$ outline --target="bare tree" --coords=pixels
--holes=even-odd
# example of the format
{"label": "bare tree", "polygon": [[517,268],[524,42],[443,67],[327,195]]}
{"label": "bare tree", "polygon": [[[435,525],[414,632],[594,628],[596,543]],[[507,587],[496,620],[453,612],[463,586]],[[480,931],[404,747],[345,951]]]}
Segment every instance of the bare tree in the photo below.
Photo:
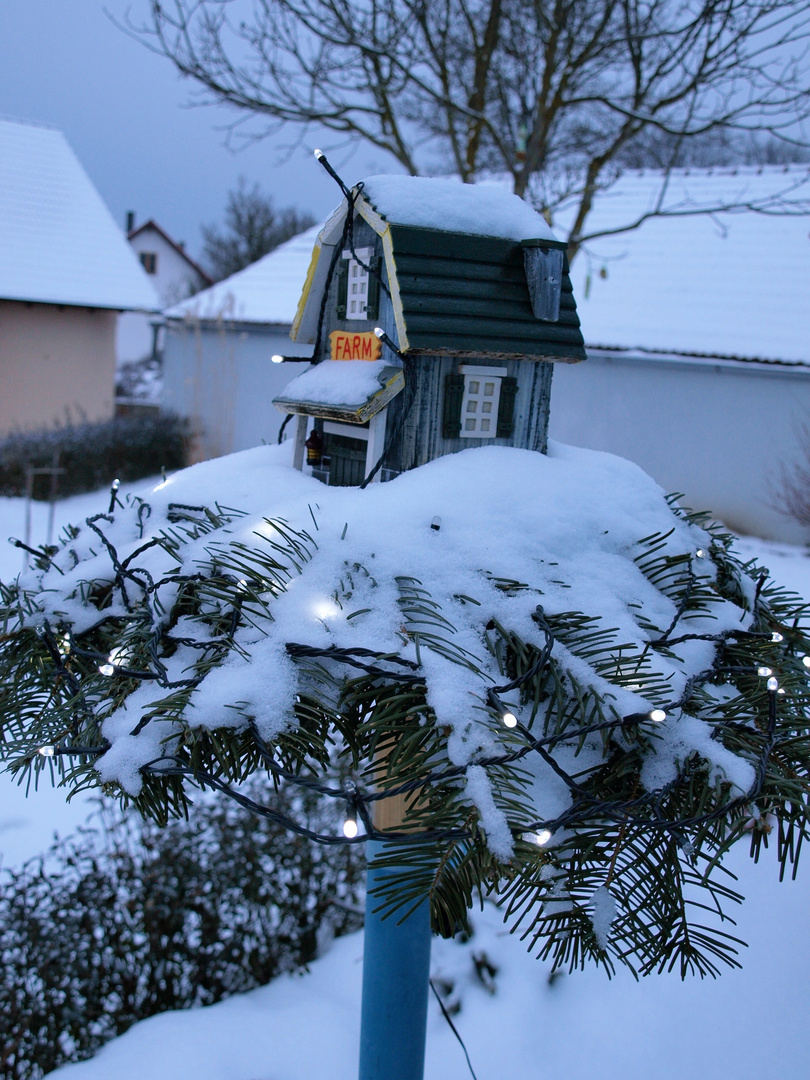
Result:
{"label": "bare tree", "polygon": [[[807,146],[803,126],[810,117],[810,13],[805,0],[251,0],[144,0],[150,7],[140,23],[128,15],[128,30],[196,82],[202,102],[225,103],[238,112],[233,131],[253,139],[292,125],[302,140],[311,128],[325,128],[343,138],[360,139],[388,152],[411,174],[449,170],[471,183],[486,172],[511,175],[515,193],[528,198],[549,217],[566,204],[572,252],[590,237],[586,225],[597,192],[612,184],[633,150],[654,144],[661,150],[662,188],[660,202],[626,227],[633,228],[653,214],[711,212],[731,207],[666,207],[666,178],[692,140],[762,138],[786,148]],[[786,192],[750,209],[809,212],[810,199]]]}
{"label": "bare tree", "polygon": [[797,425],[795,431],[798,445],[796,457],[790,462],[781,461],[776,472],[771,506],[780,513],[806,527],[810,526],[810,423],[805,422]]}
{"label": "bare tree", "polygon": [[225,231],[214,225],[201,226],[204,241],[203,260],[215,280],[220,280],[249,265],[287,240],[315,224],[315,218],[292,207],[277,211],[271,198],[260,191],[258,183],[248,190],[244,177],[239,177],[237,190],[229,192],[225,215]]}

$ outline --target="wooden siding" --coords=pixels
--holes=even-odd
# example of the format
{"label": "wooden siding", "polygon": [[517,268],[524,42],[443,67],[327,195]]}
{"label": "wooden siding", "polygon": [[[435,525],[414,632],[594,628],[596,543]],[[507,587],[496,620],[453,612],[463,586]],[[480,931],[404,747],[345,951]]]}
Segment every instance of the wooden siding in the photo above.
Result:
{"label": "wooden siding", "polygon": [[[514,429],[511,437],[488,439],[448,438],[443,437],[443,413],[446,376],[458,372],[459,358],[426,355],[412,358],[415,390],[412,403],[403,422],[402,430],[385,462],[386,467],[398,472],[414,468],[440,456],[479,446],[498,445],[519,447],[545,453],[547,446],[547,434],[552,371],[553,365],[544,361],[530,362],[512,359],[502,361],[506,375],[515,377],[518,383],[514,409]],[[408,398],[408,386],[390,403],[388,417],[388,431],[396,430]]]}
{"label": "wooden siding", "polygon": [[[327,297],[321,339],[316,346],[315,361],[329,359],[330,351],[329,333],[333,331],[342,331],[355,333],[371,331],[380,323],[379,318],[362,320],[338,318],[337,314],[338,298],[338,275],[336,267],[330,283]],[[367,223],[356,216],[353,229],[353,241],[355,249],[364,248],[372,248],[375,256],[382,256],[382,241]],[[380,310],[388,298],[384,289],[380,289]],[[387,287],[387,277],[384,267],[384,260],[380,260],[383,267],[383,281]],[[322,257],[331,257],[331,252],[327,250]],[[320,297],[313,297],[311,302],[320,302]],[[382,358],[388,360],[394,359],[384,353]],[[342,253],[337,259],[342,259]]]}

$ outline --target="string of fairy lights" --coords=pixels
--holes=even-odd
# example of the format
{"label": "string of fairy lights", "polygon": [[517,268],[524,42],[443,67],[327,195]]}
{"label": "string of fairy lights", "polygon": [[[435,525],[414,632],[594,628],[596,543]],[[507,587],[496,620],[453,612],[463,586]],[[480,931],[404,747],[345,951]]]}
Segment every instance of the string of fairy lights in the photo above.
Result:
{"label": "string of fairy lights", "polygon": [[[142,766],[143,775],[185,778],[203,787],[219,790],[253,813],[271,819],[298,834],[325,845],[364,843],[369,838],[421,843],[472,836],[466,829],[381,830],[374,825],[372,810],[377,801],[413,794],[432,785],[460,784],[469,765],[490,769],[512,765],[534,754],[561,779],[570,795],[570,806],[552,819],[538,819],[513,831],[534,844],[546,846],[563,830],[599,820],[631,824],[669,833],[684,847],[684,831],[756,802],[763,786],[769,759],[777,743],[777,698],[784,693],[772,668],[760,662],[754,672],[766,682],[768,713],[752,786],[701,817],[668,819],[662,811],[663,802],[682,780],[680,772],[667,786],[626,799],[601,799],[561,766],[554,753],[558,747],[608,733],[617,735],[663,724],[683,711],[697,682],[716,674],[714,667],[689,677],[679,699],[666,705],[538,736],[518,720],[520,709],[504,700],[541,677],[552,660],[556,638],[540,606],[533,615],[546,640],[533,662],[524,672],[507,683],[486,688],[481,704],[508,735],[510,746],[504,752],[475,757],[467,765],[447,766],[379,791],[350,778],[338,786],[282,767],[252,721],[248,729],[262,765],[275,781],[302,787],[320,796],[342,802],[345,809],[342,830],[336,835],[321,833],[262,803],[208,770],[190,766],[167,754]],[[154,682],[164,689],[195,688],[205,676],[171,679],[160,654],[165,632],[159,622],[147,645],[150,667],[133,669],[123,646],[107,654],[84,648],[70,630],[54,630],[46,620],[38,632],[52,661],[55,683],[64,685],[76,707],[73,730],[62,742],[40,745],[33,753],[50,760],[73,756],[90,763],[108,751],[109,742],[89,746],[70,741],[93,711],[85,699],[82,680],[71,667],[73,657],[94,665],[102,677]],[[422,689],[426,684],[419,662],[365,648],[318,647],[287,641],[285,648],[291,659],[326,661],[380,682]],[[122,506],[117,479],[111,485],[108,512],[88,518],[86,524],[99,538],[115,570],[113,581],[128,612],[132,612],[127,582],[149,597],[169,582],[185,588],[204,578],[201,574],[172,574],[155,581],[146,569],[133,567],[135,557],[160,541],[152,538],[122,561],[102,526],[112,522],[116,506]],[[675,633],[697,577],[690,563],[687,589],[665,633],[647,643],[647,648],[666,649],[687,641],[705,641],[719,646],[733,640],[756,639],[782,644],[785,635],[736,630],[719,634]],[[347,248],[368,273],[376,272],[382,288],[388,290],[380,274],[362,261],[353,244],[353,210],[362,185],[349,189],[320,151],[314,152],[319,162],[337,183],[348,205],[341,238],[331,259],[318,318],[316,352],[322,337],[330,281],[339,255]],[[230,625],[224,634],[204,642],[172,636],[172,644],[207,651],[228,650],[242,621],[245,596],[255,584],[223,572],[222,579],[235,587]],[[381,327],[374,332],[404,367],[405,390],[398,423],[390,427],[382,455],[363,482],[363,488],[373,479],[398,436],[415,394],[410,361]],[[182,520],[209,513],[205,507],[170,503],[169,520]],[[11,542],[37,559],[42,567],[51,565],[56,548],[36,550],[13,538]],[[152,508],[142,500],[137,510],[141,538]],[[723,725],[733,726],[733,721],[722,719],[715,725],[715,738]],[[756,584],[755,604],[765,580],[763,575]],[[693,554],[699,561],[708,555],[700,548]],[[149,719],[143,719],[131,734],[138,734]],[[810,657],[803,655],[800,661],[810,670]],[[439,531],[442,522],[435,518],[430,527]],[[721,662],[718,647],[714,666]]]}
{"label": "string of fairy lights", "polygon": [[[248,729],[263,766],[276,782],[294,785],[344,804],[343,829],[336,835],[321,833],[257,800],[206,769],[190,766],[167,754],[142,766],[143,775],[187,778],[202,787],[219,790],[256,815],[266,817],[311,840],[327,845],[356,844],[371,839],[427,843],[442,839],[466,839],[472,835],[464,829],[381,830],[374,825],[372,810],[376,802],[463,780],[466,770],[473,765],[489,769],[511,765],[535,754],[563,781],[572,798],[568,808],[553,818],[538,820],[514,830],[523,839],[544,847],[562,830],[597,821],[627,823],[671,834],[685,848],[684,831],[753,804],[761,792],[770,756],[778,742],[777,713],[779,696],[784,692],[772,667],[759,662],[754,669],[735,668],[766,680],[768,715],[763,730],[763,740],[752,786],[701,817],[667,818],[660,807],[682,779],[680,774],[664,787],[626,799],[602,800],[560,765],[553,752],[560,747],[609,732],[618,735],[649,724],[655,727],[678,715],[688,701],[695,681],[710,678],[712,667],[689,678],[679,700],[643,711],[538,736],[518,720],[519,709],[504,700],[541,676],[552,660],[556,638],[539,605],[534,616],[546,639],[534,662],[521,674],[503,685],[489,686],[481,700],[487,711],[509,734],[511,745],[505,752],[476,757],[466,765],[450,765],[377,791],[353,778],[337,785],[281,767],[253,722]],[[158,625],[147,647],[152,664],[146,668],[131,668],[125,647],[104,654],[81,646],[70,629],[54,629],[46,619],[37,632],[52,660],[54,683],[64,685],[75,707],[73,730],[60,742],[41,745],[33,752],[46,759],[79,758],[89,762],[108,752],[109,742],[88,746],[72,741],[93,708],[86,702],[82,680],[70,666],[73,658],[91,662],[102,677],[155,682],[164,689],[198,686],[204,676],[171,680],[159,654],[166,632]],[[425,681],[417,661],[365,648],[319,647],[288,641],[285,649],[293,660],[318,660],[349,668],[386,686],[394,683],[421,689]],[[148,596],[170,580],[182,587],[202,580],[203,574],[175,574],[155,581],[143,568],[133,569],[131,555],[123,562],[98,522],[113,522],[112,514],[99,514],[86,521],[102,539],[126,607],[131,608],[125,584],[128,579]],[[760,633],[738,629],[715,634],[674,634],[678,621],[674,618],[664,635],[649,644],[664,649],[688,639],[718,644],[747,638],[778,645],[785,643],[782,632]],[[228,632],[203,642],[182,638],[191,648],[228,649],[242,621],[244,579],[233,579],[235,593]],[[170,504],[169,514],[204,509]],[[47,565],[53,557],[47,551],[34,552]],[[810,670],[810,656],[798,655],[804,668]],[[111,489],[111,507],[116,507],[117,487]],[[720,720],[717,726],[734,725],[734,721]],[[714,664],[721,664],[719,648]],[[148,540],[139,551],[152,545]]]}

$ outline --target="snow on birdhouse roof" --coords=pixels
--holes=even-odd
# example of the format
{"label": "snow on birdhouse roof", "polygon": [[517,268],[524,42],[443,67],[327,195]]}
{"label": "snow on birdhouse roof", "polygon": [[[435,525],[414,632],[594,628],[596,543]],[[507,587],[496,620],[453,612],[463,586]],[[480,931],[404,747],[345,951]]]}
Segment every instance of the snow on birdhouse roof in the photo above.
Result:
{"label": "snow on birdhouse roof", "polygon": [[154,288],[83,167],[60,131],[49,127],[0,119],[0,299],[126,310],[159,310],[160,304]]}
{"label": "snow on birdhouse roof", "polygon": [[498,185],[471,185],[452,178],[448,179],[390,175],[381,175],[365,179],[362,194],[389,223],[517,241],[536,238],[559,243],[558,238],[542,216],[520,197],[505,191]]}
{"label": "snow on birdhouse roof", "polygon": [[[166,317],[173,319],[198,319],[202,321],[231,321],[251,324],[290,324],[294,318],[301,290],[313,252],[313,247],[321,227],[316,226],[297,235],[247,267],[167,310]],[[290,352],[295,350],[291,343]]]}
{"label": "snow on birdhouse roof", "polygon": [[[663,206],[674,216],[650,218],[633,232],[598,236],[587,243],[574,260],[571,273],[586,346],[788,362],[810,362],[810,350],[805,313],[810,287],[810,219],[797,212],[777,214],[766,211],[766,203],[776,199],[784,212],[810,199],[810,170],[805,166],[677,170],[671,177]],[[586,224],[587,234],[607,233],[651,211],[661,190],[662,173],[647,171],[624,174],[611,189],[598,196]],[[700,207],[720,207],[733,203],[750,203],[751,209],[702,215],[694,213]],[[567,215],[562,213],[554,222],[564,227]]]}
{"label": "snow on birdhouse roof", "polygon": [[383,408],[404,387],[404,377],[401,368],[391,365],[384,360],[325,360],[310,368],[292,380],[273,402],[283,412],[332,417],[356,423],[364,423]]}
{"label": "snow on birdhouse roof", "polygon": [[[362,218],[380,240],[399,347],[405,353],[514,357],[575,362],[586,358],[572,293],[565,268],[561,284],[566,310],[562,319],[544,320],[534,314],[527,285],[523,246],[565,249],[541,215],[497,183],[473,187],[456,180],[400,176],[376,176],[358,183],[337,207],[319,233],[291,331],[293,341],[314,345],[319,333],[323,296],[330,285],[335,249],[347,245],[346,218],[350,202],[356,219]],[[450,283],[459,280],[466,284],[460,295]],[[408,267],[401,278],[397,267],[400,260]]]}

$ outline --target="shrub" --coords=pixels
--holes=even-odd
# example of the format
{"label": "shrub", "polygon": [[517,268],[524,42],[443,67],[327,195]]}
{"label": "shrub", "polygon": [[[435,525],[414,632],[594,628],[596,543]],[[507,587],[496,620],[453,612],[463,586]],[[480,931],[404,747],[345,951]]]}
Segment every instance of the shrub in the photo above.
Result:
{"label": "shrub", "polygon": [[[58,490],[60,497],[94,490],[109,485],[114,478],[130,481],[159,473],[162,468],[177,469],[186,465],[189,436],[189,422],[173,414],[133,415],[95,423],[89,422],[33,432],[13,434],[0,441],[0,495],[17,496],[25,494],[27,467],[50,467],[57,453],[59,467],[65,470],[59,477]],[[49,488],[49,477],[39,477],[34,496],[45,497]]]}
{"label": "shrub", "polygon": [[[115,810],[105,828],[88,828],[17,871],[4,871],[0,887],[0,1009],[3,1018],[0,1059],[3,1080],[35,1080],[64,1063],[83,1059],[138,1020],[163,1011],[207,1004],[260,985],[315,958],[324,939],[361,926],[362,855],[358,847],[325,850],[265,819],[254,817],[228,799],[208,798],[195,807],[193,822],[175,821],[163,830]],[[317,828],[335,829],[334,810],[305,795],[293,806],[277,794],[263,801]]]}

